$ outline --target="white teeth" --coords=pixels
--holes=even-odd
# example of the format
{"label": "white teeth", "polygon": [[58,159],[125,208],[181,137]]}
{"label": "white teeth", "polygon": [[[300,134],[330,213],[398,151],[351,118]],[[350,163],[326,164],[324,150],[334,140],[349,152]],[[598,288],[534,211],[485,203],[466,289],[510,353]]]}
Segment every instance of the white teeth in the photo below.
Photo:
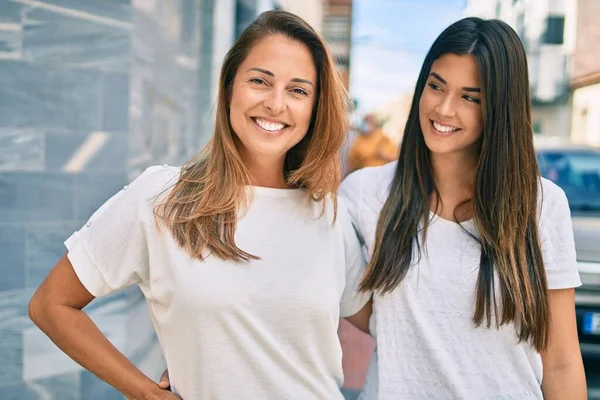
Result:
{"label": "white teeth", "polygon": [[258,118],[255,118],[255,122],[261,127],[266,130],[272,132],[278,131],[284,128],[285,124],[269,122]]}
{"label": "white teeth", "polygon": [[455,127],[442,125],[438,123],[435,121],[433,121],[433,125],[435,128],[437,130],[441,132],[452,132],[457,130],[459,129]]}

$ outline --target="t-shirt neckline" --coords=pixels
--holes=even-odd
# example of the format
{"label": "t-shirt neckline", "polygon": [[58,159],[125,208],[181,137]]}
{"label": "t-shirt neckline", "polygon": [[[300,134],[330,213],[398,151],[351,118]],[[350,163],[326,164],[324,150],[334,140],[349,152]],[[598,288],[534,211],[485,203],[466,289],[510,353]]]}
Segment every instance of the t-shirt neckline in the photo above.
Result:
{"label": "t-shirt neckline", "polygon": [[246,189],[253,191],[256,195],[276,197],[283,197],[302,196],[307,192],[302,188],[292,188],[288,189],[267,187],[259,186],[246,185]]}

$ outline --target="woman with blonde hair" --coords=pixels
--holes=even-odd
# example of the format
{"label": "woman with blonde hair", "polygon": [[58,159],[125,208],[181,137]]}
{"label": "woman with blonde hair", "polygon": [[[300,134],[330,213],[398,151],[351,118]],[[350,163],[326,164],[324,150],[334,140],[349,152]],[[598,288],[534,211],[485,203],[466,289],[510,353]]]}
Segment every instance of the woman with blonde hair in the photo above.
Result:
{"label": "woman with blonde hair", "polygon": [[[84,227],[65,241],[67,250],[34,295],[29,306],[32,320],[70,357],[132,399],[235,399],[343,399],[339,389],[342,382],[341,348],[337,336],[339,316],[353,316],[360,322],[369,296],[356,291],[364,266],[360,246],[343,203],[335,198],[340,180],[339,155],[348,126],[348,99],[323,40],[301,19],[284,11],[265,12],[245,30],[226,56],[221,71],[215,130],[207,149],[182,167],[152,167],[100,207]],[[169,369],[172,392],[164,390],[130,363],[108,340],[81,309],[94,299],[137,283],[144,294]]]}

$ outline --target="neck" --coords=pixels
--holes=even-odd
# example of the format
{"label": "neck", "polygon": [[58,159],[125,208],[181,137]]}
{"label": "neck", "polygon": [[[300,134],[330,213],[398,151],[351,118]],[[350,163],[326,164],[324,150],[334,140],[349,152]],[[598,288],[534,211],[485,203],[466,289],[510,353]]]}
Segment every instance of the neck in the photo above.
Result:
{"label": "neck", "polygon": [[447,154],[441,155],[431,154],[430,158],[436,185],[441,194],[442,193],[464,189],[473,189],[477,164],[477,159],[473,157],[466,158],[460,154]]}
{"label": "neck", "polygon": [[256,186],[272,188],[281,188],[285,189],[289,187],[284,176],[283,171],[285,156],[280,159],[275,160],[264,158],[254,157],[252,160],[246,159],[252,181],[251,182],[252,185]]}
{"label": "neck", "polygon": [[[477,160],[477,156],[467,157],[463,154],[456,153],[437,155],[432,153],[430,157],[436,187],[439,193],[440,199],[432,198],[432,209],[440,213],[445,218],[450,219],[454,216],[455,208],[464,201],[472,198],[474,189]],[[468,219],[471,215],[471,206],[461,210],[459,219]]]}

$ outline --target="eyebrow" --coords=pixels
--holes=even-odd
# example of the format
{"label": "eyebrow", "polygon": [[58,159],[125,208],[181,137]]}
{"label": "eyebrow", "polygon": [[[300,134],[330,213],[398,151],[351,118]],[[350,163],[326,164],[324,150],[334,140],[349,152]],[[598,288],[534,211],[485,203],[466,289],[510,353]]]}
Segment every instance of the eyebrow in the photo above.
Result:
{"label": "eyebrow", "polygon": [[[273,72],[257,67],[252,67],[245,71],[247,72],[252,71],[256,71],[275,78],[275,74]],[[314,87],[314,85],[312,81],[306,79],[298,78],[295,78],[291,79],[292,82],[305,83],[310,85]]]}
{"label": "eyebrow", "polygon": [[[480,93],[481,92],[480,88],[472,87],[463,87],[462,90],[469,92],[476,92]],[[434,77],[444,84],[447,84],[447,82],[438,74],[434,72],[431,72],[429,75]]]}

